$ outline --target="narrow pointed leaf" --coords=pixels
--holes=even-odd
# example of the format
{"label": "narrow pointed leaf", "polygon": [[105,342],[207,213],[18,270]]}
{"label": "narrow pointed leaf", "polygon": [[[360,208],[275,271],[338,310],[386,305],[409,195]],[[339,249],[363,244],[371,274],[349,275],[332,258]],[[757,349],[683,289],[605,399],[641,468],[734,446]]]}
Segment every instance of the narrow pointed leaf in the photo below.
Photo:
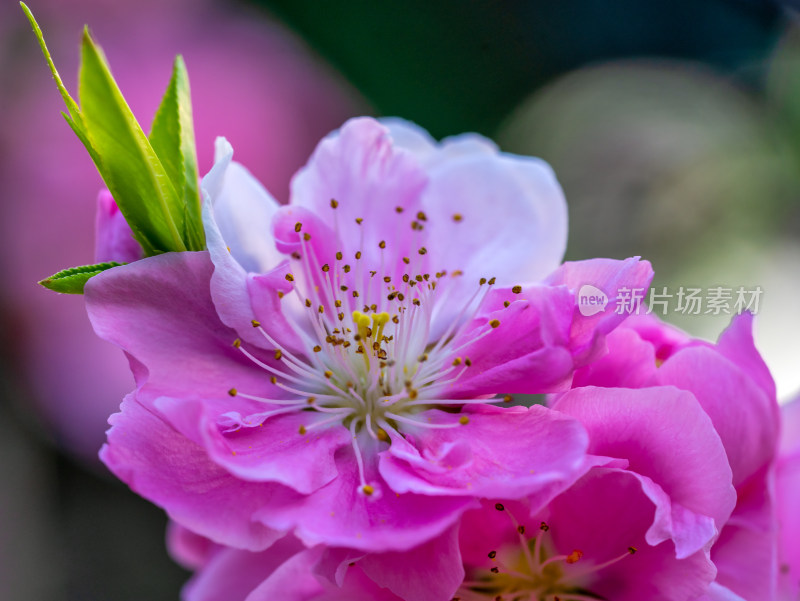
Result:
{"label": "narrow pointed leaf", "polygon": [[86,283],[90,278],[108,269],[122,265],[121,263],[113,262],[107,262],[98,264],[75,267],[63,270],[39,282],[44,287],[59,293],[78,294],[82,294]]}
{"label": "narrow pointed leaf", "polygon": [[104,56],[89,34],[88,30],[84,30],[79,79],[79,94],[81,109],[89,140],[101,158],[101,175],[133,231],[136,238],[146,250],[162,251],[184,251],[186,247],[174,217],[183,214],[182,203],[163,166],[131,111],[112,76]]}
{"label": "narrow pointed leaf", "polygon": [[198,173],[188,74],[182,56],[177,56],[175,61],[171,79],[153,123],[149,139],[152,145],[183,204],[183,215],[176,216],[176,223],[183,225],[182,235],[189,250],[202,250],[205,246],[205,238],[202,223],[198,185]]}

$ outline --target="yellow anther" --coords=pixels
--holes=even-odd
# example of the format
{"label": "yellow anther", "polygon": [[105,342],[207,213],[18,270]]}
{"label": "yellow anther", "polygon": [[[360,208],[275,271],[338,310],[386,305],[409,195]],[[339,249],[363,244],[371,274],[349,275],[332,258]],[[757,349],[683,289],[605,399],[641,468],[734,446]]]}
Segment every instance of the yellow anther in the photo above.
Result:
{"label": "yellow anther", "polygon": [[503,398],[503,402],[505,403],[509,403],[513,401],[513,397],[510,395],[505,395]]}
{"label": "yellow anther", "polygon": [[481,278],[479,281],[479,283],[481,286],[487,283],[487,279],[485,278]]}
{"label": "yellow anther", "polygon": [[321,346],[317,345],[313,347],[313,351],[316,353],[320,352],[322,350]]}
{"label": "yellow anther", "polygon": [[375,492],[375,488],[370,485],[366,484],[362,487],[362,491],[365,495],[370,496]]}
{"label": "yellow anther", "polygon": [[337,200],[331,198],[330,205],[332,209],[336,209],[337,208],[339,204]]}
{"label": "yellow anther", "polygon": [[467,416],[463,416],[459,418],[459,423],[462,425],[466,425],[469,423],[469,419]]}
{"label": "yellow anther", "polygon": [[291,273],[287,273],[289,274],[286,274],[285,279],[290,282],[294,282],[294,278],[292,274]]}
{"label": "yellow anther", "polygon": [[361,251],[357,251],[355,254],[355,259],[358,260],[360,259],[362,255]]}
{"label": "yellow anther", "polygon": [[379,428],[376,433],[378,439],[384,442],[390,442],[390,438],[386,431],[384,429],[380,428]]}
{"label": "yellow anther", "polygon": [[356,217],[355,222],[359,225],[363,222],[363,218],[357,218]]}
{"label": "yellow anther", "polygon": [[333,372],[329,370],[327,370],[324,372],[324,376],[328,379],[332,378]]}
{"label": "yellow anther", "polygon": [[279,349],[278,348],[275,352],[274,356],[276,360],[280,360],[282,357],[282,351]]}
{"label": "yellow anther", "polygon": [[270,381],[273,385],[277,384],[277,377],[273,375],[273,376],[270,377]]}
{"label": "yellow anther", "polygon": [[335,255],[337,260],[342,260],[343,256],[342,252],[341,251],[337,251],[336,255]]}
{"label": "yellow anther", "polygon": [[500,324],[500,321],[496,319],[489,321],[489,325],[493,328],[497,328]]}
{"label": "yellow anther", "polygon": [[566,559],[566,563],[573,564],[580,560],[583,556],[583,552],[579,549],[575,549],[568,555]]}
{"label": "yellow anther", "polygon": [[463,220],[463,216],[461,214],[457,213],[453,215],[453,220],[456,222],[460,222]]}
{"label": "yellow anther", "polygon": [[302,224],[301,222],[297,222],[294,227],[295,232],[300,232],[302,228]]}
{"label": "yellow anther", "polygon": [[260,322],[254,319],[250,321],[252,322],[251,323],[254,328],[260,327]]}
{"label": "yellow anther", "polygon": [[228,390],[228,394],[232,397],[235,397],[237,394],[237,390],[236,388],[232,388]]}
{"label": "yellow anther", "polygon": [[240,348],[241,344],[241,340],[237,338],[234,341],[232,344],[234,348]]}
{"label": "yellow anther", "polygon": [[398,205],[395,209],[395,211],[399,214],[403,212],[404,211],[403,207],[399,206]]}
{"label": "yellow anther", "polygon": [[379,242],[379,248],[384,249],[386,248],[386,242],[383,240]]}
{"label": "yellow anther", "polygon": [[306,232],[307,233],[303,233],[303,240],[305,241],[309,241],[311,238],[310,234]]}
{"label": "yellow anther", "polygon": [[305,426],[301,425],[302,426],[299,426],[298,432],[301,436],[302,435],[306,434],[307,430],[306,430]]}
{"label": "yellow anther", "polygon": [[284,297],[284,292],[281,291],[277,291],[278,298],[281,299]]}
{"label": "yellow anther", "polygon": [[637,548],[632,546],[630,546],[629,548],[628,546],[628,551],[630,554],[634,554],[637,552]]}
{"label": "yellow anther", "polygon": [[459,366],[462,362],[461,358],[460,357],[456,357],[453,361],[452,364],[454,366]]}
{"label": "yellow anther", "polygon": [[515,294],[520,294],[522,291],[522,287],[519,285],[514,285],[516,286],[512,287],[512,292]]}
{"label": "yellow anther", "polygon": [[421,247],[418,251],[418,252],[420,255],[424,255],[427,253],[427,249],[425,247]]}
{"label": "yellow anther", "polygon": [[323,265],[321,269],[322,269],[323,272],[328,272],[330,268],[328,264],[327,263]]}
{"label": "yellow anther", "polygon": [[305,306],[310,308],[312,305],[312,303],[310,299],[306,299],[304,305],[305,303]]}
{"label": "yellow anther", "polygon": [[504,303],[503,303],[505,308],[509,307],[510,306],[510,302],[508,301],[504,301]]}

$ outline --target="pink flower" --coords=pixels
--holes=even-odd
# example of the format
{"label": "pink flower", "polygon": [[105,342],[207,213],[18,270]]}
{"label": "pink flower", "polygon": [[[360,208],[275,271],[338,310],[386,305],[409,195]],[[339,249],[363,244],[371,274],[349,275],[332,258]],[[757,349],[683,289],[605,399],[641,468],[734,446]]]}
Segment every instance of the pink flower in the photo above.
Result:
{"label": "pink flower", "polygon": [[[307,545],[327,544],[370,552],[400,552],[441,537],[479,496],[530,497],[542,505],[585,472],[586,433],[573,417],[541,407],[500,407],[496,392],[541,392],[568,388],[573,370],[603,351],[603,336],[623,318],[612,313],[582,319],[572,291],[584,280],[616,287],[648,286],[652,272],[646,262],[599,260],[558,266],[565,245],[566,220],[563,196],[549,168],[539,160],[500,154],[488,140],[467,136],[437,144],[411,125],[358,119],[322,141],[306,167],[293,179],[291,205],[280,208],[241,165],[231,162],[231,149],[221,140],[216,164],[204,182],[209,253],[170,254],[146,259],[93,278],[87,288],[87,306],[97,334],[121,346],[130,357],[138,387],[114,417],[102,458],[112,471],[142,495],[165,508],[176,522],[223,545],[261,551],[287,531]],[[442,547],[436,553],[453,564],[452,550]]]}
{"label": "pink flower", "polygon": [[800,596],[800,399],[796,399],[782,407],[782,430],[780,452],[776,470],[776,504],[779,529],[778,546],[778,600],[783,601],[796,601]]}
{"label": "pink flower", "polygon": [[[260,555],[211,545],[184,530],[173,531],[171,551],[197,573],[185,590],[185,601],[293,599],[297,601],[369,599],[419,601],[464,601],[534,599],[576,601],[601,598],[619,601],[690,601],[706,593],[716,573],[705,548],[715,533],[714,522],[727,520],[734,503],[731,474],[722,444],[709,419],[692,395],[667,386],[638,390],[587,388],[570,391],[559,400],[558,409],[580,418],[590,432],[591,450],[608,456],[594,458],[595,467],[542,508],[536,501],[486,501],[464,513],[457,525],[430,542],[404,552],[366,554],[355,550],[322,548],[302,549],[290,536]],[[449,555],[460,558],[461,567],[443,559]],[[243,587],[232,593],[231,582]]]}
{"label": "pink flower", "polygon": [[747,313],[735,317],[716,345],[695,340],[649,317],[637,317],[628,321],[608,337],[609,355],[578,371],[575,377],[575,385],[623,386],[646,389],[651,386],[673,386],[692,393],[711,420],[722,441],[732,472],[732,480],[737,496],[736,507],[728,520],[714,522],[720,532],[710,553],[719,573],[707,599],[775,599],[775,522],[772,492],[779,424],[779,413],[774,384],[766,366],[755,348],[751,332],[753,316]]}

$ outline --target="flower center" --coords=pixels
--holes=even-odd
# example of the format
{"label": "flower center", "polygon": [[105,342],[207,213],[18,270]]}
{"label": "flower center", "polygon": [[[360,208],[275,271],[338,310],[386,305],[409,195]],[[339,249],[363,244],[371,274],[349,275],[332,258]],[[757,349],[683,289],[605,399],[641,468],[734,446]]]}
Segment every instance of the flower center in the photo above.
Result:
{"label": "flower center", "polygon": [[[390,444],[393,436],[400,436],[410,428],[458,428],[469,424],[469,416],[458,413],[465,404],[501,402],[509,399],[448,399],[447,391],[473,364],[463,351],[501,325],[495,318],[465,334],[495,278],[481,278],[468,298],[457,298],[454,283],[465,276],[461,271],[428,273],[425,269],[427,250],[421,246],[409,256],[386,261],[387,243],[381,240],[378,245],[379,261],[370,255],[371,264],[365,264],[367,252],[362,246],[352,255],[352,266],[341,251],[336,251],[329,262],[322,262],[301,222],[294,225],[300,250],[292,253],[292,272],[285,277],[294,286],[290,294],[279,293],[286,317],[305,344],[303,349],[292,351],[274,339],[258,321],[252,323],[274,349],[277,366],[260,361],[237,339],[233,345],[269,374],[273,384],[293,396],[288,399],[268,399],[231,388],[229,394],[276,406],[238,426],[258,425],[270,417],[299,411],[308,412],[309,422],[299,427],[299,434],[341,423],[351,431],[363,493],[371,496],[376,488],[367,482],[359,439],[363,434],[378,442]],[[432,421],[419,414],[434,407],[452,415],[452,419]],[[451,318],[442,323],[442,307]],[[402,265],[403,273],[398,276],[397,265]],[[414,231],[422,229],[417,219]],[[438,332],[432,331],[438,317]],[[369,267],[390,265],[382,270]]]}
{"label": "flower center", "polygon": [[550,528],[545,522],[541,522],[534,538],[526,536],[526,527],[516,520],[512,513],[499,502],[494,507],[508,516],[518,538],[518,544],[487,552],[489,566],[475,567],[467,572],[467,576],[452,601],[483,601],[490,599],[497,601],[595,601],[604,598],[594,594],[586,588],[591,582],[593,574],[628,557],[637,551],[635,547],[629,547],[624,553],[610,560],[595,565],[579,565],[587,562],[582,551],[576,548],[566,555],[551,552],[553,546],[546,538]]}

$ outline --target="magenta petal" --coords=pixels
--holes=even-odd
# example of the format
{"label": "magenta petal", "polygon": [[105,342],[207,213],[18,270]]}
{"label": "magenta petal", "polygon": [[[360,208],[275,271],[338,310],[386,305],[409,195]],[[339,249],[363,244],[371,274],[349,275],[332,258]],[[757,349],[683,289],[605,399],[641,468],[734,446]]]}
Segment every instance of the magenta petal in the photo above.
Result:
{"label": "magenta petal", "polygon": [[95,241],[94,260],[101,264],[107,261],[115,261],[119,263],[131,263],[144,257],[144,252],[134,237],[131,228],[108,190],[102,189],[97,196],[97,215],[95,219]]}
{"label": "magenta petal", "polygon": [[183,601],[244,601],[272,572],[280,567],[285,560],[304,550],[302,546],[294,537],[284,537],[266,550],[257,553],[230,548],[220,548],[201,572],[194,576],[182,591]]}
{"label": "magenta petal", "polygon": [[198,439],[206,450],[210,459],[238,478],[254,482],[275,482],[307,494],[331,482],[337,475],[333,452],[349,443],[349,433],[341,426],[330,427],[302,435],[298,433],[300,426],[310,426],[314,421],[324,419],[318,414],[295,413],[275,416],[223,434],[217,416],[204,411],[199,402],[159,397],[153,404],[167,422],[189,439]]}
{"label": "magenta petal", "polygon": [[[577,364],[582,365],[598,357],[604,350],[604,336],[614,329],[630,314],[622,302],[624,290],[639,290],[643,299],[654,275],[650,263],[635,257],[622,261],[607,259],[595,259],[584,261],[565,263],[547,278],[547,283],[551,285],[565,285],[574,293],[576,300],[571,335],[573,352]],[[583,285],[590,285],[604,292],[608,300],[605,310],[585,317],[580,311],[577,302],[577,297]]]}
{"label": "magenta petal", "polygon": [[765,392],[768,397],[772,399],[776,398],[776,390],[774,381],[767,367],[755,346],[753,335],[753,324],[754,318],[751,313],[747,312],[734,317],[729,326],[720,336],[717,346],[719,352],[745,371]]}
{"label": "magenta petal", "polygon": [[269,506],[255,516],[272,528],[279,530],[294,530],[295,534],[308,545],[323,544],[375,552],[407,550],[440,535],[457,520],[460,514],[475,503],[471,498],[432,497],[410,493],[397,494],[375,474],[367,474],[367,479],[376,489],[376,493],[369,498],[361,492],[355,459],[350,449],[342,448],[336,456],[338,476],[333,482],[305,497],[286,489],[284,494],[270,500]]}
{"label": "magenta petal", "polygon": [[207,538],[197,534],[173,521],[169,521],[167,526],[166,543],[169,554],[175,561],[188,570],[199,570],[204,566],[217,550],[218,546]]}
{"label": "magenta petal", "polygon": [[130,486],[132,490],[165,509],[175,522],[218,543],[250,550],[260,550],[268,547],[282,534],[251,519],[253,515],[275,492],[279,485],[243,482],[210,461],[204,449],[178,434],[161,419],[143,407],[129,395],[122,404],[121,412],[110,417],[111,428],[108,432],[108,442],[100,452],[101,459],[115,475]]}
{"label": "magenta petal", "polygon": [[692,392],[710,418],[725,447],[733,474],[733,482],[736,487],[775,457],[778,429],[778,405],[740,368],[711,348],[695,346],[683,349],[671,357],[655,372],[655,384],[670,385]]}
{"label": "magenta petal", "polygon": [[[585,431],[577,421],[541,406],[501,408],[489,405],[467,405],[461,413],[470,420],[466,425],[456,428],[431,429],[407,427],[406,431],[414,435],[415,446],[394,444],[381,457],[380,472],[394,491],[438,495],[459,495],[483,497],[516,498],[534,494],[545,497],[543,503],[568,486],[582,473],[587,442]],[[452,415],[436,410],[429,410],[420,416],[433,424],[455,422]]]}
{"label": "magenta petal", "polygon": [[[700,526],[703,516],[714,519],[718,530],[728,520],[736,501],[736,494],[731,482],[731,471],[722,443],[709,418],[691,394],[671,387],[662,387],[632,390],[588,387],[569,391],[556,402],[555,408],[579,419],[590,434],[589,453],[627,459],[630,470],[648,478],[664,490],[674,504],[672,536],[684,557],[690,550],[690,542],[697,542],[695,528]],[[698,522],[691,515],[696,514]]]}
{"label": "magenta petal", "polygon": [[113,261],[121,263],[132,262],[143,258],[143,250],[133,236],[133,232],[119,209],[111,194],[108,190],[104,189],[99,192],[97,199],[96,228],[95,255],[95,261],[99,263]]}
{"label": "magenta petal", "polygon": [[573,381],[573,387],[593,386],[635,388],[643,387],[651,381],[657,369],[655,349],[651,343],[642,339],[636,330],[623,326],[610,333],[606,338],[607,354],[576,371]]}
{"label": "magenta petal", "polygon": [[86,286],[87,310],[97,335],[121,347],[147,370],[136,369],[140,388],[146,384],[152,396],[164,395],[178,398],[225,399],[229,388],[237,387],[250,393],[273,397],[282,392],[269,385],[266,375],[232,346],[237,333],[221,324],[209,294],[212,265],[207,253],[169,253],[149,258],[105,272],[91,279]]}
{"label": "magenta petal", "polygon": [[[667,541],[653,547],[644,540],[645,534],[654,518],[654,508],[651,500],[642,489],[640,481],[633,473],[615,469],[595,468],[571,488],[552,502],[548,519],[549,532],[557,549],[564,554],[579,548],[583,554],[582,559],[572,566],[567,566],[566,575],[578,574],[592,565],[623,556],[621,560],[588,577],[587,587],[594,593],[616,601],[636,601],[655,599],[670,601],[692,601],[704,591],[714,577],[714,567],[702,551],[684,559],[676,559],[673,547]],[[631,545],[637,549],[635,554],[626,556],[626,551]]]}
{"label": "magenta petal", "polygon": [[464,571],[460,556],[458,542],[458,528],[454,527],[430,541],[409,551],[368,555],[357,564],[362,571],[379,586],[387,589],[406,601],[438,601],[451,599],[464,579]]}
{"label": "magenta petal", "polygon": [[[455,354],[469,357],[472,364],[452,387],[448,393],[454,398],[472,398],[501,391],[505,393],[536,393],[556,391],[569,386],[574,367],[569,336],[574,306],[573,297],[565,287],[537,286],[526,287],[520,294],[513,294],[510,289],[492,290],[487,296],[478,314],[464,330],[454,347],[467,346]],[[500,325],[472,344],[468,343],[490,328],[489,322],[497,319]],[[502,305],[504,301],[511,302],[507,308]]]}

